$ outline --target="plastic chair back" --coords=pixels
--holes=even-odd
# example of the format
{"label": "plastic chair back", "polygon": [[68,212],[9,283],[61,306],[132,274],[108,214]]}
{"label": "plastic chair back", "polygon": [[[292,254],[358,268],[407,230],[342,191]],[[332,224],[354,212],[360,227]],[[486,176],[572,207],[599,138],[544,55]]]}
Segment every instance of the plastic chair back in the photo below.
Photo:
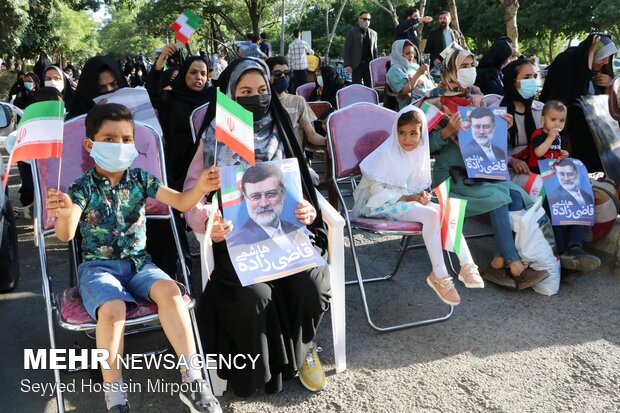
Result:
{"label": "plastic chair back", "polygon": [[371,82],[372,88],[381,88],[385,87],[386,81],[386,74],[387,72],[386,65],[390,58],[385,56],[384,57],[380,57],[371,61],[369,67],[370,65],[370,70]]}
{"label": "plastic chair back", "polygon": [[310,98],[310,97],[315,89],[316,86],[314,82],[309,82],[297,87],[296,91],[296,95],[302,96],[307,102]]}
{"label": "plastic chair back", "polygon": [[332,113],[328,119],[328,137],[334,165],[334,173],[337,179],[359,174],[359,163],[388,138],[397,119],[397,113],[374,104],[368,103],[357,103]]}
{"label": "plastic chair back", "polygon": [[373,103],[378,106],[379,100],[378,94],[375,90],[365,86],[357,84],[353,84],[337,91],[336,96],[338,110],[356,103],[363,102]]}
{"label": "plastic chair back", "polygon": [[323,101],[318,101],[314,102],[307,102],[308,106],[310,107],[317,118],[328,109],[332,108],[332,106],[329,102]]}
{"label": "plastic chair back", "polygon": [[197,108],[193,111],[190,117],[190,124],[193,140],[195,143],[198,137],[196,136],[200,130],[205,118],[209,103],[205,103]]}

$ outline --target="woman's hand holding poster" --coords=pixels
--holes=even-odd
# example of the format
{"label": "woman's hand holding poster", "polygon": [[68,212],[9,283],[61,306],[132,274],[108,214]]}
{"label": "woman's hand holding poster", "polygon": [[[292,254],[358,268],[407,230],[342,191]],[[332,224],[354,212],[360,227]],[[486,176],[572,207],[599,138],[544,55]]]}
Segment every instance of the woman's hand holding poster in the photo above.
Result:
{"label": "woman's hand holding poster", "polygon": [[324,265],[324,261],[315,249],[308,237],[307,228],[294,216],[295,210],[302,199],[301,181],[297,159],[286,159],[285,160],[259,163],[246,169],[242,166],[222,167],[222,199],[225,219],[233,221],[233,229],[226,240],[231,260],[242,285],[245,286],[285,277],[319,265]]}

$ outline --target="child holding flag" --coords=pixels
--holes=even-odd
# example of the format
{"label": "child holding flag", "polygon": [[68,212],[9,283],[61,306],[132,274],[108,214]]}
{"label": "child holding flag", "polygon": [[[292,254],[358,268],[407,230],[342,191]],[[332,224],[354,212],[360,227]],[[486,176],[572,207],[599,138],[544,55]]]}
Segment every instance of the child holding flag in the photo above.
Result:
{"label": "child holding flag", "polygon": [[78,267],[78,283],[84,306],[91,317],[97,321],[96,333],[97,347],[109,351],[108,369],[101,369],[105,385],[105,398],[108,412],[120,413],[129,411],[120,368],[116,360],[117,355],[122,353],[124,321],[127,306],[135,304],[134,296],[153,301],[158,305],[160,322],[177,355],[186,361],[187,369],[181,369],[184,382],[189,383],[187,390],[180,393],[180,398],[194,412],[222,412],[219,403],[210,390],[200,371],[192,361],[196,354],[195,342],[187,309],[178,286],[170,277],[152,263],[149,254],[145,251],[146,237],[145,203],[149,196],[182,211],[190,210],[206,193],[220,186],[219,172],[215,167],[204,170],[192,188],[180,193],[165,186],[153,175],[141,169],[128,168],[138,155],[134,145],[134,130],[133,115],[127,107],[117,104],[100,104],[90,110],[85,121],[87,137],[84,141],[84,147],[95,160],[96,166],[88,170],[69,187],[68,194],[54,189],[49,190],[46,206],[50,215],[56,217],[55,232],[59,239],[66,242],[72,239],[79,223],[82,236],[83,263]]}
{"label": "child holding flag", "polygon": [[[423,237],[433,268],[426,281],[444,302],[451,305],[460,304],[460,298],[446,267],[443,256],[442,247],[440,205],[430,202],[431,195],[428,191],[431,181],[429,140],[426,117],[421,109],[410,105],[401,110],[391,136],[380,146],[363,160],[360,165],[363,177],[354,194],[355,203],[352,215],[401,221],[418,222],[423,223]],[[464,239],[461,233],[458,255],[461,266],[458,278],[469,288],[483,288],[484,284]]]}

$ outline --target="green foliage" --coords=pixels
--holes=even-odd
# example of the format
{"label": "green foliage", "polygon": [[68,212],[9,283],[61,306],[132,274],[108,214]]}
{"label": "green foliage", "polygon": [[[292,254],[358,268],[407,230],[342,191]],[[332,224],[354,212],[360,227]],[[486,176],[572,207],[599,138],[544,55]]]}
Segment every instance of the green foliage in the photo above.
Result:
{"label": "green foliage", "polygon": [[48,49],[53,55],[76,62],[82,62],[98,53],[99,49],[96,34],[97,23],[90,17],[86,11],[76,11],[72,9],[67,5],[63,3],[59,3],[52,13],[50,20],[55,22],[49,35],[50,41]]}
{"label": "green foliage", "polygon": [[16,48],[20,43],[22,34],[29,20],[27,11],[28,5],[27,0],[2,0],[0,3],[0,22],[2,22],[2,28],[0,31],[0,55],[9,54],[13,54]]}
{"label": "green foliage", "polygon": [[144,24],[136,19],[138,11],[130,11],[126,9],[120,8],[111,12],[111,17],[100,31],[98,35],[99,43],[104,54],[109,54],[118,59],[128,56],[133,56],[142,51],[150,55],[154,52],[155,48],[163,46],[163,40],[145,33]]}
{"label": "green foliage", "polygon": [[29,12],[30,20],[22,35],[20,45],[18,49],[18,54],[23,57],[32,58],[36,56],[42,51],[47,49],[51,44],[51,40],[49,36],[52,30],[52,23],[49,17],[52,11],[52,0],[29,0]]}

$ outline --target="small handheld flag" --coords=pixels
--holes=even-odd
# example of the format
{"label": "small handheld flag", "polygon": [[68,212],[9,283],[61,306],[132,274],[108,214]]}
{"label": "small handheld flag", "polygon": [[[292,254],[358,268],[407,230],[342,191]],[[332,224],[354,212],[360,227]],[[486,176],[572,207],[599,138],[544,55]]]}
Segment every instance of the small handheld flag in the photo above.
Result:
{"label": "small handheld flag", "polygon": [[234,101],[217,89],[215,125],[215,139],[225,144],[253,166],[255,165],[254,141],[253,114]]}
{"label": "small handheld flag", "polygon": [[175,31],[175,38],[186,45],[189,39],[203,23],[205,21],[198,16],[192,11],[186,8],[181,15],[177,19],[170,27]]}
{"label": "small handheld flag", "polygon": [[462,199],[449,197],[450,187],[450,177],[432,190],[437,197],[440,208],[441,235],[442,247],[448,251],[453,251],[458,254],[460,251],[460,246],[462,238],[462,232],[465,215],[467,201]]}
{"label": "small handheld flag", "polygon": [[62,154],[62,150],[64,126],[64,102],[58,101],[45,101],[32,104],[25,109],[18,125],[16,144],[9,158],[8,167],[4,179],[4,187],[6,187],[10,165],[16,162],[26,160],[53,158],[51,157],[61,158]]}
{"label": "small handheld flag", "polygon": [[427,102],[424,102],[421,107],[420,107],[425,114],[427,119],[427,123],[429,132],[438,124],[445,115],[444,113],[440,111],[437,107]]}

